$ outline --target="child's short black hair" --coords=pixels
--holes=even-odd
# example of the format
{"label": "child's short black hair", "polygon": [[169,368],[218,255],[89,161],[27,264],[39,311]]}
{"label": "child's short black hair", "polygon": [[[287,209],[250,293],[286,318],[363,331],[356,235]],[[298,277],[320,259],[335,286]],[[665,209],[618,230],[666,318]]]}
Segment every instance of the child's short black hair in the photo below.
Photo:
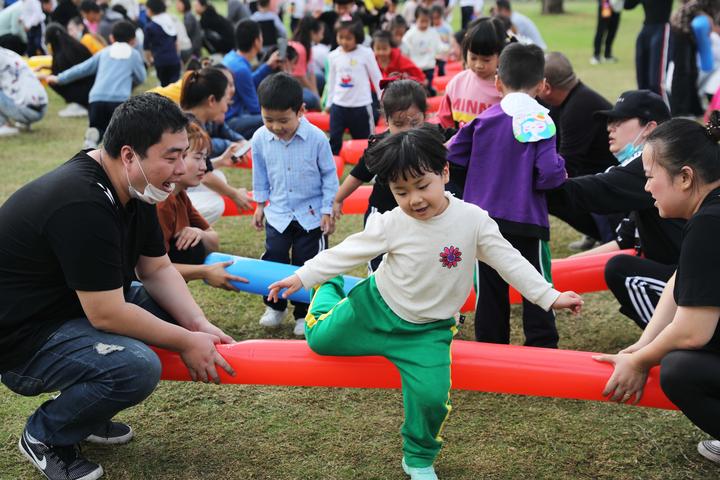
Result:
{"label": "child's short black hair", "polygon": [[102,12],[100,7],[95,1],[91,0],[83,0],[79,6],[79,10],[82,12],[91,12],[98,13]]}
{"label": "child's short black hair", "polygon": [[339,21],[335,26],[335,31],[336,35],[341,31],[345,30],[350,32],[355,38],[357,44],[359,45],[363,43],[365,38],[363,22],[355,20],[345,20],[343,21]]}
{"label": "child's short black hair", "polygon": [[463,59],[466,59],[469,51],[477,55],[490,56],[500,54],[508,41],[508,36],[502,22],[496,18],[483,18],[474,22],[473,26],[469,28],[463,39],[462,48]]}
{"label": "child's short black hair", "polygon": [[259,0],[257,3],[259,7],[266,8],[268,8],[270,4],[270,0]]}
{"label": "child's short black hair", "polygon": [[158,14],[162,13],[166,11],[166,5],[164,0],[146,0],[146,7],[154,13],[152,14]]}
{"label": "child's short black hair", "polygon": [[133,40],[136,36],[135,32],[136,28],[130,21],[124,20],[120,20],[113,25],[111,32],[111,34],[115,42],[129,42]]}
{"label": "child's short black hair", "polygon": [[372,36],[372,42],[371,46],[374,47],[376,43],[384,44],[388,44],[391,48],[396,47],[395,43],[394,43],[392,35],[389,31],[385,30],[377,30]]}
{"label": "child's short black hair", "polygon": [[432,15],[439,14],[442,16],[444,14],[444,10],[442,6],[436,4],[431,7],[431,13]]}
{"label": "child's short black hair", "polygon": [[418,6],[415,11],[415,17],[416,21],[422,15],[430,17],[430,10],[422,6]]}
{"label": "child's short black hair", "polygon": [[441,174],[447,163],[447,151],[444,145],[444,137],[439,129],[429,126],[422,127],[391,135],[375,144],[366,153],[367,168],[377,176],[377,180],[382,183],[397,182],[400,178],[405,179],[421,176],[429,172]]}
{"label": "child's short black hair", "polygon": [[258,23],[248,18],[240,21],[235,28],[235,47],[242,52],[247,52],[251,50],[254,43],[261,35],[261,30]]}
{"label": "child's short black hair", "polygon": [[498,65],[498,75],[503,84],[513,90],[526,90],[534,87],[543,80],[544,76],[545,56],[543,50],[536,45],[532,44],[524,45],[517,42],[506,47],[500,55]]}
{"label": "child's short black hair", "polygon": [[260,106],[266,109],[280,111],[284,111],[290,109],[297,113],[303,105],[303,89],[299,82],[293,77],[286,73],[282,72],[265,78],[258,87],[258,97]]}
{"label": "child's short black hair", "polygon": [[417,81],[409,79],[404,79],[391,82],[384,90],[382,96],[381,105],[382,111],[386,118],[390,118],[394,113],[408,109],[414,105],[425,115],[427,107],[427,98],[425,88]]}

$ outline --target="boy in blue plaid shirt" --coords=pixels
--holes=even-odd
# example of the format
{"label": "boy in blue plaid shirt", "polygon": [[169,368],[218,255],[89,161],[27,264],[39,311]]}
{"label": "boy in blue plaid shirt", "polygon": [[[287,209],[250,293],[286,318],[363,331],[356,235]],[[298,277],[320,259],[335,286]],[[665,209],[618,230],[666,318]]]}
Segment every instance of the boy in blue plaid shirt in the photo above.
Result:
{"label": "boy in blue plaid shirt", "polygon": [[[298,81],[284,73],[279,73],[263,80],[257,90],[264,126],[256,131],[251,141],[253,161],[253,191],[257,206],[252,223],[258,231],[265,228],[266,236],[264,260],[300,266],[327,247],[327,237],[335,230],[332,215],[333,199],[339,187],[335,164],[329,143],[324,133],[304,119],[303,91]],[[270,302],[264,297],[266,309],[259,323],[267,328],[276,328],[280,326],[287,312],[287,301]],[[294,334],[304,337],[304,321],[309,304],[293,302],[295,323]]]}

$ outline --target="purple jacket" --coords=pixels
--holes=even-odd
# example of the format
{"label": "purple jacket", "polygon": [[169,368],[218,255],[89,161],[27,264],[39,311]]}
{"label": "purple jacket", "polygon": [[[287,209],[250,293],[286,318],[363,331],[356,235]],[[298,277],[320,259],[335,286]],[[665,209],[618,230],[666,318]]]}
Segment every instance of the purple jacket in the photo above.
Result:
{"label": "purple jacket", "polygon": [[549,240],[548,210],[544,192],[562,185],[567,178],[564,159],[556,152],[556,138],[521,144],[513,135],[512,117],[504,112],[501,105],[497,104],[486,110],[472,121],[461,128],[450,144],[448,161],[467,168],[464,196],[464,200],[484,208],[498,224],[502,233],[526,236]]}

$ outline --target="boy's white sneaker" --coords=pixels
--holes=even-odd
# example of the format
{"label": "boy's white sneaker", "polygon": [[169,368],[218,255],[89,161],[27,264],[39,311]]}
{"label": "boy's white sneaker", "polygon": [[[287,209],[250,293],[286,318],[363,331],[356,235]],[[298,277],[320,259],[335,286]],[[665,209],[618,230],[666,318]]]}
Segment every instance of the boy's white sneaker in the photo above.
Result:
{"label": "boy's white sneaker", "polygon": [[287,309],[281,311],[275,310],[268,306],[267,306],[262,316],[259,321],[260,325],[266,328],[278,328],[282,323],[287,313]]}
{"label": "boy's white sneaker", "polygon": [[708,440],[699,442],[697,448],[699,453],[704,457],[716,463],[720,463],[720,441],[716,440]]}
{"label": "boy's white sneaker", "polygon": [[100,139],[100,133],[98,129],[93,127],[89,127],[85,132],[83,149],[94,149],[98,147]]}
{"label": "boy's white sneaker", "polygon": [[439,480],[434,470],[433,466],[419,468],[415,467],[409,467],[406,463],[404,457],[402,460],[402,467],[405,473],[410,476],[410,480]]}
{"label": "boy's white sneaker", "polygon": [[76,103],[69,103],[66,107],[62,109],[58,112],[58,116],[63,118],[84,117],[88,116],[88,110],[80,104]]}
{"label": "boy's white sneaker", "polygon": [[301,318],[300,319],[296,319],[296,323],[293,332],[295,336],[299,336],[304,337],[305,335],[305,320]]}
{"label": "boy's white sneaker", "polygon": [[18,134],[20,132],[18,128],[7,125],[0,125],[0,136],[10,136]]}

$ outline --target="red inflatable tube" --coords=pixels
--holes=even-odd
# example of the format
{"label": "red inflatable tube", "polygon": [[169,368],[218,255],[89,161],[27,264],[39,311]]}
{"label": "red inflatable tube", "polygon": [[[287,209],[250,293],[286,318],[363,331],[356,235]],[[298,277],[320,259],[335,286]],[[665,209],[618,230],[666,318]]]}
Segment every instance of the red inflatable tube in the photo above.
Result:
{"label": "red inflatable tube", "polygon": [[435,96],[433,97],[428,97],[427,100],[427,113],[434,113],[439,111],[442,101],[443,97],[441,96]]}
{"label": "red inflatable tube", "polygon": [[458,61],[455,61],[451,62],[447,62],[445,66],[445,72],[449,75],[456,74],[463,70],[463,67],[462,62]]}
{"label": "red inflatable tube", "polygon": [[444,76],[437,76],[433,78],[432,84],[435,89],[439,92],[444,92],[449,81],[454,77],[456,73],[449,73]]}
{"label": "red inflatable tube", "polygon": [[[612,366],[592,360],[593,353],[587,352],[489,344],[466,341],[454,341],[452,348],[452,388],[456,389],[522,395],[588,400],[608,401],[600,394],[612,372]],[[231,345],[218,345],[218,351],[236,371],[236,377],[231,377],[218,368],[222,383],[237,384],[361,388],[400,388],[400,377],[395,367],[384,357],[345,357],[321,356],[312,352],[304,340],[250,340]],[[659,387],[659,367],[654,367],[650,372],[640,406],[668,409],[676,409]],[[162,363],[162,379],[187,381],[191,379],[187,369],[181,360],[179,354],[160,349],[155,349]]]}
{"label": "red inflatable tube", "polygon": [[[233,165],[234,167],[239,168],[252,169],[252,154],[250,150],[241,161],[238,162]],[[338,177],[342,176],[344,169],[344,162],[341,156],[334,156],[335,164]]]}
{"label": "red inflatable tube", "polygon": [[[607,262],[614,256],[623,254],[630,255],[635,255],[635,251],[630,249],[606,253],[572,258],[552,260],[552,279],[555,288],[560,291],[572,290],[578,293],[585,293],[608,290],[604,277],[604,269]],[[510,288],[510,303],[521,303],[521,297],[517,291]]]}
{"label": "red inflatable tube", "polygon": [[311,111],[304,114],[305,118],[312,124],[316,126],[325,132],[329,132],[330,122],[329,113],[323,112]]}
{"label": "red inflatable tube", "polygon": [[[344,201],[342,210],[343,214],[364,214],[367,209],[370,195],[372,191],[372,186],[368,185],[361,186]],[[250,210],[239,211],[235,203],[229,198],[224,196],[223,199],[225,203],[225,209],[223,216],[251,215],[254,213],[254,209]],[[252,200],[252,192],[249,192],[249,196]]]}
{"label": "red inflatable tube", "polygon": [[353,139],[344,141],[341,148],[340,155],[343,159],[345,163],[353,164],[353,165],[357,164],[360,158],[368,146],[368,139]]}

